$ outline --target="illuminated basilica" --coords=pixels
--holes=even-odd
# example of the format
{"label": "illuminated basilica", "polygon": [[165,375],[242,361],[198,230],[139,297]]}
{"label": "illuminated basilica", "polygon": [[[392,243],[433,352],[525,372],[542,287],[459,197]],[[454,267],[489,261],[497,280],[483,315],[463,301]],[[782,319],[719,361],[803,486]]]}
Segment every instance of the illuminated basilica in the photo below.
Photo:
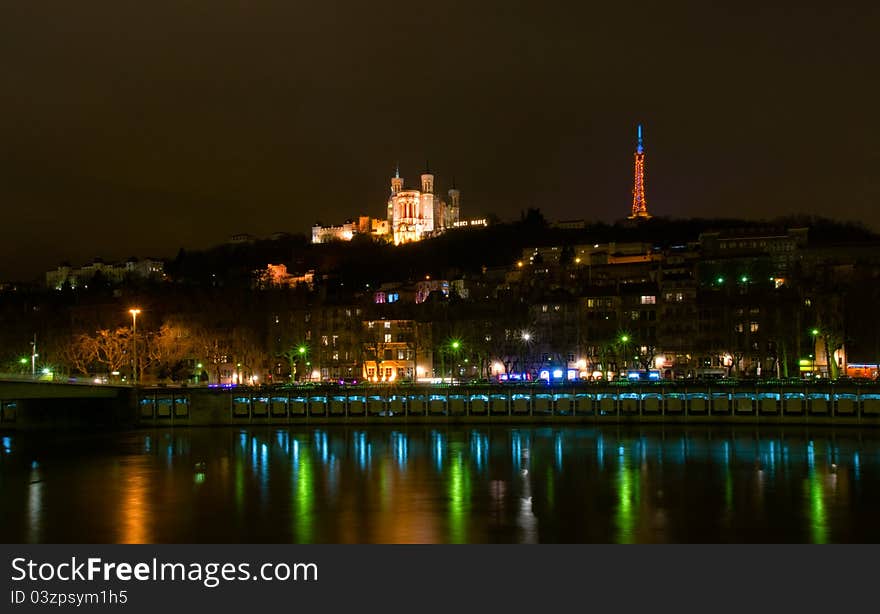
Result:
{"label": "illuminated basilica", "polygon": [[460,221],[460,191],[453,186],[447,193],[447,200],[443,200],[435,191],[434,176],[426,165],[426,169],[420,176],[420,189],[406,189],[398,167],[391,179],[391,188],[387,203],[386,219],[362,216],[356,221],[350,220],[341,225],[331,226],[315,225],[312,229],[312,242],[349,241],[357,234],[369,234],[379,239],[383,239],[398,245],[438,235],[451,228],[465,226],[486,225],[485,220]]}
{"label": "illuminated basilica", "polygon": [[387,202],[387,213],[388,225],[395,245],[420,240],[426,237],[438,234],[458,224],[460,212],[460,192],[453,186],[448,192],[448,201],[444,201],[435,193],[434,176],[428,168],[420,175],[421,189],[406,189],[398,168],[391,180],[391,192]]}

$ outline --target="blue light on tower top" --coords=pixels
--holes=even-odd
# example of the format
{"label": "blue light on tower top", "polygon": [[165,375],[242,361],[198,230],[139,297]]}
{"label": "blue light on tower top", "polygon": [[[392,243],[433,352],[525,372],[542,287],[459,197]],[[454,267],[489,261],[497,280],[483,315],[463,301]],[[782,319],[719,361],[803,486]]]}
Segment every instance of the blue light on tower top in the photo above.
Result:
{"label": "blue light on tower top", "polygon": [[638,137],[637,152],[639,154],[643,153],[642,127],[639,123],[637,130],[637,139]]}

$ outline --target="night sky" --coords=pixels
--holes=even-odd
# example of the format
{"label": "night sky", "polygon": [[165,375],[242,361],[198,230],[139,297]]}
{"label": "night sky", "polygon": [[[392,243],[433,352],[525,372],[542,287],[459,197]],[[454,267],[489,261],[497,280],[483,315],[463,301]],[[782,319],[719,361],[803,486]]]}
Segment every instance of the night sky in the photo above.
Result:
{"label": "night sky", "polygon": [[338,222],[361,213],[382,216],[390,176],[398,159],[407,184],[415,186],[427,158],[444,193],[453,175],[462,193],[462,216],[472,217],[491,212],[511,220],[525,207],[540,207],[549,219],[617,219],[628,214],[636,123],[645,124],[648,207],[654,215],[763,217],[803,212],[861,221],[880,231],[878,103],[878,4],[857,7],[825,2],[819,9],[788,2],[551,2],[511,0],[403,1],[17,0],[5,3],[0,28],[0,204],[0,280],[29,278],[65,259],[79,265],[94,257],[173,256],[180,246],[196,248],[224,242],[231,233],[306,232],[314,221]]}

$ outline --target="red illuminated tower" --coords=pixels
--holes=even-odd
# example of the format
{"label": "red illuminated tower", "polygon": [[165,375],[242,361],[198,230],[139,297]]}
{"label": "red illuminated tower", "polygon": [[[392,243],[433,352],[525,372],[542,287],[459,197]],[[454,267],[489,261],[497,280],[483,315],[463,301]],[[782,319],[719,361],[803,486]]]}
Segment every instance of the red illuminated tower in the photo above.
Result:
{"label": "red illuminated tower", "polygon": [[632,213],[629,219],[648,219],[652,217],[647,210],[647,204],[645,194],[645,154],[642,139],[642,126],[638,124],[638,141],[636,151],[634,155],[635,163],[633,192]]}

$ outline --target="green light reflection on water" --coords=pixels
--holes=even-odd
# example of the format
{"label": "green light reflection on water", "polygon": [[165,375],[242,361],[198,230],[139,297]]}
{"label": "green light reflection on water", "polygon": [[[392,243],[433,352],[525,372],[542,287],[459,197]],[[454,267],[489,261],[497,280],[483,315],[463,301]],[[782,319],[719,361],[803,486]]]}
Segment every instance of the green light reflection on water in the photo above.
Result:
{"label": "green light reflection on water", "polygon": [[448,495],[450,500],[449,509],[449,543],[467,543],[467,519],[470,506],[471,487],[470,472],[470,467],[463,462],[462,443],[450,443],[449,449],[452,459],[449,465]]}
{"label": "green light reflection on water", "polygon": [[298,464],[294,466],[294,477],[296,485],[294,504],[295,513],[294,518],[294,532],[297,543],[311,543],[313,528],[312,524],[313,494],[313,469],[311,455],[311,448],[303,447],[298,456]]}
{"label": "green light reflection on water", "polygon": [[828,543],[828,534],[827,515],[824,498],[825,494],[824,487],[820,478],[815,469],[811,469],[805,484],[809,506],[809,514],[812,542],[820,544]]}
{"label": "green light reflection on water", "polygon": [[615,514],[615,523],[617,530],[616,542],[621,543],[632,543],[636,541],[634,531],[637,519],[638,494],[639,484],[638,475],[627,456],[621,455],[619,459],[619,465],[616,482],[618,501]]}
{"label": "green light reflection on water", "polygon": [[236,507],[240,518],[244,502],[245,489],[244,484],[245,480],[244,475],[244,460],[240,455],[236,457],[235,466],[235,495]]}
{"label": "green light reflection on water", "polygon": [[391,461],[388,457],[384,457],[379,465],[379,475],[381,510],[385,511],[390,508],[392,499],[391,477],[389,467]]}

